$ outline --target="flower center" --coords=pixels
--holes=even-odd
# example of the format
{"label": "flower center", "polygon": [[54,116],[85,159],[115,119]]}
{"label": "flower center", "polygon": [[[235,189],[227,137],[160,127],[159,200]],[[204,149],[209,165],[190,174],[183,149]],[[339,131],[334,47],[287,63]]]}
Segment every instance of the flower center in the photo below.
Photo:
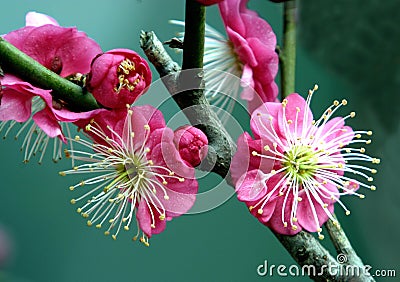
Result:
{"label": "flower center", "polygon": [[297,179],[300,183],[308,179],[313,176],[317,168],[318,160],[316,153],[310,146],[302,145],[294,145],[290,150],[284,153],[285,157],[285,161],[282,162],[283,166],[287,168],[288,172],[293,175],[293,177]]}
{"label": "flower center", "polygon": [[140,82],[140,75],[136,72],[135,63],[132,61],[128,59],[124,59],[120,64],[118,67],[117,72],[118,78],[118,82],[115,88],[114,89],[114,90],[118,95],[121,90],[126,89],[129,91],[133,91],[138,83]]}

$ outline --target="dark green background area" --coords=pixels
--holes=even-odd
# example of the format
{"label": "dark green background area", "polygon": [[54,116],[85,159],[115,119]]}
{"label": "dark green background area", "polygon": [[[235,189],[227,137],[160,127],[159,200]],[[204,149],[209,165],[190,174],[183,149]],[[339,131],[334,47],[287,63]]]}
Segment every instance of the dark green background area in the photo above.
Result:
{"label": "dark green background area", "polygon": [[[33,161],[26,165],[22,164],[23,155],[19,151],[20,141],[15,142],[12,137],[0,142],[0,229],[7,234],[11,253],[6,262],[0,266],[0,281],[62,282],[83,281],[281,281],[288,279],[295,281],[309,281],[306,277],[279,277],[276,273],[271,277],[258,277],[256,268],[266,260],[271,264],[291,266],[294,262],[268,229],[259,223],[234,196],[221,206],[204,213],[179,217],[168,224],[165,232],[152,238],[149,249],[131,241],[131,235],[123,232],[116,241],[104,236],[101,231],[88,227],[68,201],[74,196],[67,188],[79,178],[58,176],[58,172],[70,166],[66,160],[55,165],[49,161],[39,166]],[[320,113],[335,99],[347,98],[349,105],[339,113],[344,115],[353,110],[359,115],[349,124],[360,129],[374,130],[373,142],[368,148],[370,154],[379,156],[382,160],[375,181],[377,192],[365,191],[366,198],[362,200],[354,197],[348,197],[344,200],[353,213],[347,218],[339,206],[335,210],[355,248],[366,263],[377,269],[397,269],[400,261],[398,241],[400,237],[399,214],[400,187],[397,181],[400,135],[398,112],[399,82],[399,22],[390,12],[399,10],[394,1],[353,1],[363,5],[347,5],[345,1],[329,1],[305,0],[299,14],[299,41],[296,90],[303,95],[317,82],[320,88],[311,104],[315,112]],[[163,41],[171,38],[179,28],[168,24],[168,19],[184,19],[184,1],[138,0],[34,1],[20,0],[1,2],[0,34],[22,27],[26,12],[33,10],[51,15],[63,26],[76,26],[98,42],[104,50],[116,48],[130,48],[142,54],[138,42],[140,29],[154,30]],[[280,41],[282,6],[265,0],[251,0],[249,5],[270,22]],[[223,31],[217,8],[211,6],[207,10],[209,23]],[[172,103],[162,108],[167,118],[172,117],[177,108]],[[201,191],[206,190],[218,176],[201,182]],[[160,101],[155,93],[148,93],[145,102]],[[245,125],[247,116],[242,115],[235,117]],[[171,51],[175,59],[179,61],[179,54]],[[327,239],[322,243],[331,248]],[[396,281],[388,278],[377,281]],[[159,78],[154,71],[154,80]]]}

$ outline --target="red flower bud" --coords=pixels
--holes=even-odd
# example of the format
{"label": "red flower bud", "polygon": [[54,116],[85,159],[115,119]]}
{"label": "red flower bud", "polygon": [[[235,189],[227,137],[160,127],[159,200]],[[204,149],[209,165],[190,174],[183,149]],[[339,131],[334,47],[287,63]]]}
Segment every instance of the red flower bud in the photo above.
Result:
{"label": "red flower bud", "polygon": [[151,82],[151,72],[147,62],[134,51],[127,49],[115,49],[97,56],[92,62],[90,72],[87,79],[87,88],[101,105],[108,108],[123,108],[128,104],[132,104],[138,97],[144,93]]}
{"label": "red flower bud", "polygon": [[174,133],[174,143],[177,148],[182,159],[188,164],[194,167],[200,164],[201,162],[206,156],[208,152],[208,140],[205,134],[200,130],[194,127],[189,125],[185,125],[178,128]]}

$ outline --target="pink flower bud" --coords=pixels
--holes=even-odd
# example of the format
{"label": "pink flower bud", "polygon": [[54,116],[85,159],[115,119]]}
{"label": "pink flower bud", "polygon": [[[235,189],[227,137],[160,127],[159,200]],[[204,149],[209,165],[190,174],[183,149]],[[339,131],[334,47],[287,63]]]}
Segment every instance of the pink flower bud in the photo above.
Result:
{"label": "pink flower bud", "polygon": [[208,152],[208,140],[205,134],[200,130],[194,127],[189,125],[185,125],[178,128],[174,133],[174,142],[178,150],[181,157],[185,162],[194,167],[200,164],[200,163],[206,156]]}
{"label": "pink flower bud", "polygon": [[92,62],[91,69],[87,79],[87,85],[88,89],[93,95],[99,103],[105,107],[112,108],[123,108],[128,104],[132,104],[138,97],[144,93],[151,82],[151,72],[147,62],[134,51],[127,49],[114,49],[97,56]]}
{"label": "pink flower bud", "polygon": [[197,2],[201,3],[203,5],[208,6],[216,4],[224,0],[197,0]]}

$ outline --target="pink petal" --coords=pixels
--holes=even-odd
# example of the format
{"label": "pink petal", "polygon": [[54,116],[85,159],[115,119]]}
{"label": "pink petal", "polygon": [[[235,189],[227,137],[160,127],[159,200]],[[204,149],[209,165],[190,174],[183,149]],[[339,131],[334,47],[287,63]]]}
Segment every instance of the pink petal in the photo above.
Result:
{"label": "pink petal", "polygon": [[24,92],[17,91],[11,88],[5,88],[2,92],[1,102],[0,107],[0,121],[14,120],[18,122],[24,122],[28,120],[31,114],[32,99],[33,95],[28,93]]}
{"label": "pink petal", "polygon": [[223,19],[225,26],[228,26],[237,32],[241,34],[245,34],[246,29],[241,17],[240,13],[242,9],[244,9],[248,0],[226,0],[219,3],[219,7],[222,19]]}
{"label": "pink petal", "polygon": [[[316,232],[329,218],[329,217],[321,205],[310,195],[311,199],[310,201],[306,195],[307,194],[302,195],[303,200],[298,203],[297,214],[298,221],[301,226],[306,230],[310,232]],[[312,210],[311,205],[314,206],[318,220],[318,225],[314,218]],[[333,204],[329,204],[327,209],[332,213],[333,211]]]}
{"label": "pink petal", "polygon": [[290,194],[288,197],[286,204],[284,208],[284,221],[288,222],[287,223],[287,227],[284,227],[282,220],[282,209],[285,196],[281,196],[277,198],[276,203],[275,209],[270,219],[267,223],[268,226],[276,232],[280,234],[287,235],[292,235],[296,234],[302,230],[301,226],[298,223],[296,231],[291,228],[290,219],[290,215],[293,198],[294,197]]}
{"label": "pink petal", "polygon": [[32,11],[26,14],[26,26],[32,26],[36,27],[41,26],[48,24],[59,26],[58,22],[53,18],[47,15],[40,13]]}
{"label": "pink petal", "polygon": [[37,126],[43,130],[43,132],[47,134],[50,138],[59,137],[65,142],[65,138],[62,133],[60,125],[55,118],[51,116],[51,111],[50,114],[48,109],[44,109],[40,111],[33,115],[33,119]]}
{"label": "pink petal", "polygon": [[230,40],[233,44],[235,51],[235,52],[238,56],[240,61],[244,64],[248,64],[253,67],[257,65],[257,60],[255,56],[253,51],[249,45],[247,41],[242,35],[227,27],[226,30],[228,36]]}
{"label": "pink petal", "polygon": [[246,28],[245,38],[249,39],[252,38],[256,38],[260,40],[264,44],[266,48],[275,52],[276,42],[276,36],[271,27],[266,21],[258,16],[253,15],[249,14],[241,14],[241,18]]}
{"label": "pink petal", "polygon": [[[287,104],[284,110],[282,106],[282,108],[278,113],[278,122],[280,130],[284,137],[286,132],[285,128],[289,128],[291,133],[296,133],[297,136],[301,136],[303,129],[303,124],[306,131],[312,125],[313,117],[311,110],[307,104],[303,97],[296,93],[294,93],[289,95],[286,99],[287,99]],[[295,132],[296,124],[296,114],[297,116],[297,132]],[[289,120],[292,120],[291,124],[287,124]],[[301,110],[297,113],[297,108]],[[285,118],[283,113],[285,110]]]}
{"label": "pink petal", "polygon": [[[250,126],[252,131],[256,138],[260,138],[270,140],[274,140],[275,138],[273,134],[274,130],[278,134],[280,133],[278,126],[278,114],[282,107],[280,103],[271,102],[267,102],[262,105],[253,112],[251,117]],[[272,125],[270,119],[270,118],[272,118]],[[277,136],[281,137],[281,135]]]}
{"label": "pink petal", "polygon": [[136,217],[138,221],[139,227],[146,235],[146,236],[151,237],[152,233],[151,222],[151,217],[146,201],[142,199],[139,204],[137,209],[136,216]]}
{"label": "pink petal", "polygon": [[242,175],[236,183],[236,186],[235,184],[238,199],[243,202],[250,202],[257,201],[267,193],[266,178],[264,173],[259,170],[252,170]]}
{"label": "pink petal", "polygon": [[230,168],[232,180],[235,184],[242,175],[248,171],[255,169],[260,170],[265,173],[269,173],[274,165],[274,160],[267,158],[262,158],[257,156],[253,156],[252,153],[253,151],[260,152],[264,155],[272,156],[270,152],[267,152],[262,148],[266,145],[271,146],[273,145],[267,141],[269,140],[252,140],[249,134],[245,132],[238,139],[238,150],[233,157]]}

